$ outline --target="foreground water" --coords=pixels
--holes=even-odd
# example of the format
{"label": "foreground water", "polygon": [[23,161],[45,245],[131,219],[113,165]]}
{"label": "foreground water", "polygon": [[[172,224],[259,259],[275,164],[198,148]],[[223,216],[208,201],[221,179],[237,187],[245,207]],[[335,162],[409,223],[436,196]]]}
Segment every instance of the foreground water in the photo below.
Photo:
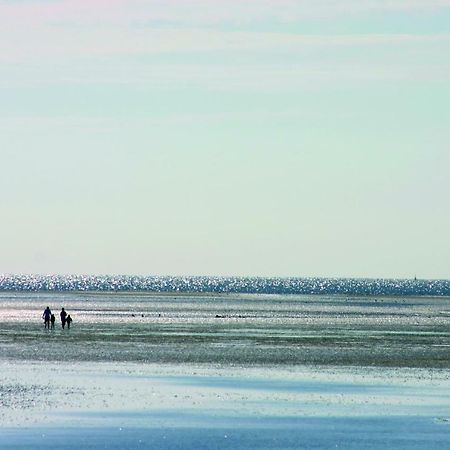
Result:
{"label": "foreground water", "polygon": [[183,365],[155,365],[128,363],[64,363],[0,362],[1,404],[0,449],[34,449],[54,448],[81,449],[316,449],[447,449],[450,436],[450,378],[445,370],[420,369],[289,367],[267,367]]}

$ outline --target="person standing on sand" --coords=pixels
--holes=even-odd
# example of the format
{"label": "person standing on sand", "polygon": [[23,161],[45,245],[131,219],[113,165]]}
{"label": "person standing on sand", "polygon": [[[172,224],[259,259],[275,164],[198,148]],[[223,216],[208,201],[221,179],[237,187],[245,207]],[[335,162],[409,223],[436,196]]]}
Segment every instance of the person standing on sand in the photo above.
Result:
{"label": "person standing on sand", "polygon": [[51,314],[50,320],[51,324],[51,328],[54,329],[55,325],[55,315],[53,314]]}
{"label": "person standing on sand", "polygon": [[70,329],[71,322],[73,321],[73,320],[70,315],[68,315],[66,321],[68,330],[69,329]]}
{"label": "person standing on sand", "polygon": [[63,330],[65,328],[66,322],[67,314],[64,308],[63,307],[60,313],[61,322]]}
{"label": "person standing on sand", "polygon": [[44,320],[44,328],[48,328],[49,330],[50,326],[51,311],[49,307],[50,306],[47,306],[43,313],[42,317]]}

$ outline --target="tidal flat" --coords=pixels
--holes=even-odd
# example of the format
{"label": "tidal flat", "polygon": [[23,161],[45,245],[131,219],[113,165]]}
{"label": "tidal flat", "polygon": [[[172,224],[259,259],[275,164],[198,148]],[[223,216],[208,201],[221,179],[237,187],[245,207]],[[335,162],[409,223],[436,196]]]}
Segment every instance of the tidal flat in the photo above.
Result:
{"label": "tidal flat", "polygon": [[[450,299],[446,297],[387,297],[260,295],[166,295],[135,293],[4,293],[0,293],[0,448],[16,449],[65,448],[196,448],[357,448],[434,449],[447,448],[450,441]],[[45,330],[41,318],[45,306],[50,306],[57,317],[55,329]],[[61,306],[75,319],[70,329],[62,329],[58,317]]]}
{"label": "tidal flat", "polygon": [[[425,367],[450,368],[450,299],[446,297],[369,297],[261,295],[163,295],[110,293],[20,294],[2,293],[0,297],[0,355],[1,359],[72,361],[109,361],[159,363],[186,363],[264,365],[302,365],[306,364],[399,367]],[[44,330],[41,313],[48,304],[58,317],[54,330]],[[65,307],[75,321],[70,329],[61,330],[58,314],[61,307]]]}

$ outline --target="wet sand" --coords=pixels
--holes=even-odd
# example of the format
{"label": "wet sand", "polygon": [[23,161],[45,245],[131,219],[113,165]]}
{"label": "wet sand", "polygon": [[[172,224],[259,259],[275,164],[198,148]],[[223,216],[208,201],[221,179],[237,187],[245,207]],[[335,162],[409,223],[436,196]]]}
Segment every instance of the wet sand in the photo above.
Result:
{"label": "wet sand", "polygon": [[[14,296],[3,293],[0,297],[0,358],[30,360],[107,361],[161,363],[186,363],[264,365],[324,365],[450,368],[450,298],[404,298],[292,296],[179,296],[132,294],[18,294]],[[62,330],[58,320],[54,331],[46,331],[40,318],[47,303],[57,314],[64,305],[74,320],[71,330]]]}

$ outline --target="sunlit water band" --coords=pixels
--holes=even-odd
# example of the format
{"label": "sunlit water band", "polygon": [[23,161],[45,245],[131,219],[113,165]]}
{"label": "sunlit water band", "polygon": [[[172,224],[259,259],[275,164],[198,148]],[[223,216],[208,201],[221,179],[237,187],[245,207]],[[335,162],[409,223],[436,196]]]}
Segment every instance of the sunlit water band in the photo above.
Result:
{"label": "sunlit water band", "polygon": [[51,275],[0,275],[0,290],[7,291],[51,291],[60,292],[83,291],[103,291],[172,293],[176,292],[191,293],[290,294],[324,294],[408,296],[450,296],[450,280],[402,279],[355,279],[311,278],[274,278],[252,277],[198,277],[144,276],[135,276]]}

